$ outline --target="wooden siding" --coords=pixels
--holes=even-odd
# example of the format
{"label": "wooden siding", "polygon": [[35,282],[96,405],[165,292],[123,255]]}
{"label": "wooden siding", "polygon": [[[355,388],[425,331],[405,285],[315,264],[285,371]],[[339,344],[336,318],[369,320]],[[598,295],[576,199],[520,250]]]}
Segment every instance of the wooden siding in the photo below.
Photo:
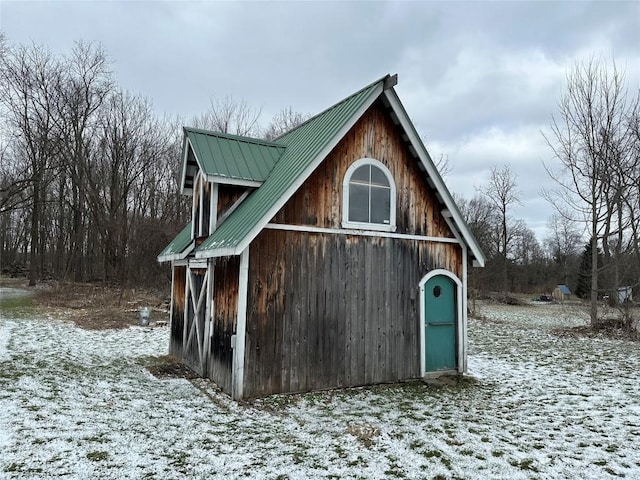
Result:
{"label": "wooden siding", "polygon": [[248,188],[243,186],[226,185],[220,184],[218,188],[218,197],[217,218],[220,218],[242,195]]}
{"label": "wooden siding", "polygon": [[231,336],[235,333],[237,314],[239,275],[239,257],[223,257],[215,259],[213,291],[213,314],[207,376],[223,389],[226,393],[231,394],[231,381],[233,352],[231,346]]}
{"label": "wooden siding", "polygon": [[350,165],[360,158],[373,158],[378,160],[389,169],[394,179],[397,191],[396,204],[397,233],[442,237],[453,237],[441,214],[441,209],[434,192],[427,184],[427,175],[418,168],[419,161],[411,155],[406,143],[402,139],[400,129],[394,125],[383,105],[378,101],[361,118],[304,184],[300,188],[272,221],[276,223],[317,226],[327,228],[341,228],[343,197],[343,180],[346,172]]}
{"label": "wooden siding", "polygon": [[198,238],[200,229],[200,183],[202,179],[201,175],[196,174],[196,179],[194,184],[193,193],[192,209],[193,211],[193,226],[194,238]]}
{"label": "wooden siding", "polygon": [[172,292],[171,317],[171,327],[169,353],[179,358],[182,356],[183,331],[184,325],[185,292],[186,272],[186,267],[182,266],[174,266]]}
{"label": "wooden siding", "polygon": [[202,209],[203,209],[202,222],[201,231],[202,229],[201,237],[207,237],[213,232],[210,232],[211,201],[212,190],[212,186],[211,182],[205,181],[203,182]]}
{"label": "wooden siding", "polygon": [[[244,390],[246,397],[257,397],[280,392],[292,392],[389,382],[420,377],[419,329],[420,321],[419,282],[431,269],[444,268],[462,278],[462,253],[459,245],[406,239],[267,230],[261,232],[251,245],[250,255]],[[392,174],[397,190],[396,205],[397,233],[449,238],[453,236],[441,214],[441,207],[418,164],[380,102],[370,108],[273,219],[277,223],[338,229],[342,227],[343,181],[347,168],[360,158],[375,158],[384,164]]]}
{"label": "wooden siding", "polygon": [[244,391],[246,397],[258,397],[279,392],[292,392],[389,382],[419,377],[419,282],[429,270],[443,267],[461,276],[461,253],[459,245],[408,240],[265,230],[252,242],[250,254]]}

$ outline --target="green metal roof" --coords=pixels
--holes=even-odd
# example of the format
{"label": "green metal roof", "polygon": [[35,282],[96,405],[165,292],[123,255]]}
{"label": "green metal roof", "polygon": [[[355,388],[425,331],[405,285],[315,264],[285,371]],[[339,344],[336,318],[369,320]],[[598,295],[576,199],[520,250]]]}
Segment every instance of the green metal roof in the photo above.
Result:
{"label": "green metal roof", "polygon": [[387,75],[319,114],[279,138],[278,144],[286,145],[286,149],[263,184],[244,201],[196,250],[196,257],[239,254],[277,212],[350,128],[379,95],[383,90]]}
{"label": "green metal roof", "polygon": [[[228,179],[262,183],[267,177],[285,150],[285,145],[258,139],[208,131],[188,127],[184,127],[185,138],[184,149],[191,147],[197,163],[204,174],[216,177],[221,180]],[[187,176],[195,174],[196,165],[186,161],[183,168],[189,169],[183,177],[188,182]]]}
{"label": "green metal roof", "polygon": [[158,256],[159,261],[182,259],[193,252],[197,258],[240,254],[289,199],[380,95],[390,110],[395,122],[399,122],[418,161],[422,163],[429,183],[440,194],[445,218],[457,237],[456,230],[460,233],[464,242],[480,265],[484,265],[484,256],[432,161],[394,89],[397,77],[388,75],[362,89],[280,137],[274,142],[186,128],[183,152],[182,188],[187,194],[193,185],[193,178],[199,167],[212,181],[233,183],[258,188],[245,199],[231,215],[218,225],[218,229],[194,250],[190,223]]}
{"label": "green metal roof", "polygon": [[164,249],[158,256],[157,259],[159,262],[163,262],[172,260],[182,258],[188,254],[190,249],[189,248],[193,243],[191,236],[192,224],[190,221],[185,227]]}

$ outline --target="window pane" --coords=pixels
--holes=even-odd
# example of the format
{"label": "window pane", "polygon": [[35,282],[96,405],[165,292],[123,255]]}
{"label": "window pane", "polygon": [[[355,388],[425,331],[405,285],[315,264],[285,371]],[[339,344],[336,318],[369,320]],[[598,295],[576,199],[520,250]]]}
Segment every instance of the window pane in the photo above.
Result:
{"label": "window pane", "polygon": [[376,185],[389,186],[389,182],[386,176],[383,171],[378,168],[374,166],[371,166],[371,184]]}
{"label": "window pane", "polygon": [[370,223],[386,224],[390,224],[390,209],[391,205],[390,198],[390,189],[383,187],[371,187],[371,216]]}
{"label": "window pane", "polygon": [[369,200],[369,188],[370,187],[351,183],[349,186],[349,221],[364,222],[369,222],[369,210],[368,206]]}
{"label": "window pane", "polygon": [[353,172],[351,176],[350,181],[354,181],[364,183],[369,183],[370,167],[369,165],[362,165]]}

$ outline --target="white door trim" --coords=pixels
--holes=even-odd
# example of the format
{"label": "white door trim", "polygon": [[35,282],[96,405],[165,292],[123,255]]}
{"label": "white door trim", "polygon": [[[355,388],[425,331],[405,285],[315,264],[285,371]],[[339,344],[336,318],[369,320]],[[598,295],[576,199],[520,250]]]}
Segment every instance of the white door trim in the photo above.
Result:
{"label": "white door trim", "polygon": [[426,372],[425,363],[426,359],[425,350],[425,326],[426,314],[424,297],[425,289],[425,285],[431,278],[441,275],[449,278],[456,284],[456,329],[457,351],[456,359],[457,369],[459,373],[463,373],[465,364],[465,360],[464,355],[465,351],[464,344],[464,337],[466,330],[464,327],[463,303],[463,283],[455,274],[448,270],[444,269],[434,269],[425,275],[419,283],[420,311],[420,376],[423,377],[431,372]]}

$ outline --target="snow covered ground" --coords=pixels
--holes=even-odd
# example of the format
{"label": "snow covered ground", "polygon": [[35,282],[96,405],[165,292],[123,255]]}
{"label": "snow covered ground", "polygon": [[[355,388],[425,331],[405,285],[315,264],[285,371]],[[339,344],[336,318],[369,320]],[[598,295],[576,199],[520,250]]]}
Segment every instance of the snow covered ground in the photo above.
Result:
{"label": "snow covered ground", "polygon": [[272,479],[339,478],[447,478],[478,479],[640,478],[640,344],[617,340],[557,336],[550,331],[553,327],[583,325],[586,320],[582,312],[556,305],[523,307],[485,306],[482,311],[489,321],[470,321],[469,331],[471,379],[449,386],[429,386],[417,383],[290,396],[275,396],[246,406],[236,405],[203,380],[155,379],[144,366],[167,352],[168,328],[87,331],[55,319],[4,313],[0,321],[0,479],[27,478],[268,478]]}

